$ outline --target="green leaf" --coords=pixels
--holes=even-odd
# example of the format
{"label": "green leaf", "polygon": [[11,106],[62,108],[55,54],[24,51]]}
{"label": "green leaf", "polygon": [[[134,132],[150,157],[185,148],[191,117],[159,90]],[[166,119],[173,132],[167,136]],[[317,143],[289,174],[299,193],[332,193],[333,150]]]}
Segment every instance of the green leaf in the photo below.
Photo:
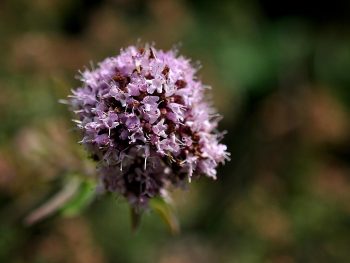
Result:
{"label": "green leaf", "polygon": [[142,212],[141,210],[136,209],[133,207],[130,208],[131,216],[131,227],[133,232],[137,232],[136,231],[139,227],[141,222]]}
{"label": "green leaf", "polygon": [[162,198],[155,198],[150,201],[150,205],[151,209],[157,213],[159,215],[169,228],[172,234],[177,234],[181,231],[180,230],[179,224],[177,218],[171,205],[168,203]]}
{"label": "green leaf", "polygon": [[79,187],[79,188],[76,193],[69,202],[68,202],[62,207],[60,211],[62,215],[67,216],[74,216],[80,213],[83,209],[89,205],[95,196],[95,192],[93,183],[89,181],[83,181]]}

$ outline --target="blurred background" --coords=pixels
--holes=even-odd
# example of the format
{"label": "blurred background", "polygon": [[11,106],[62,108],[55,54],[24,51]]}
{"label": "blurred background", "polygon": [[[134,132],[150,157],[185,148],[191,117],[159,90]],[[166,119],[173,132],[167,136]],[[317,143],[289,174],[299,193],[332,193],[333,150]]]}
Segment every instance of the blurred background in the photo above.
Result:
{"label": "blurred background", "polygon": [[[130,0],[1,0],[0,8],[0,262],[73,263],[102,263],[106,262],[141,263],[237,262],[241,263],[350,262],[350,72],[350,2],[336,0],[331,2],[290,0],[277,2],[269,0],[224,1]],[[78,186],[83,189],[73,202],[45,220],[31,226],[26,225],[24,219],[28,214],[54,196],[74,175],[90,177],[94,175],[94,164],[89,161],[79,145],[67,107],[57,102],[79,84],[75,77],[79,69],[118,53],[120,48],[136,43],[139,38],[143,42],[155,42],[157,48],[168,49],[180,45],[180,53],[203,65],[198,76],[212,88],[213,103],[224,116],[220,129],[229,131],[224,141],[229,147],[232,161],[219,169],[217,182],[204,178],[191,184],[186,192],[174,191],[173,196],[176,213],[181,226],[181,234],[173,236],[157,214],[151,211],[145,214],[139,230],[132,234],[128,207],[125,201],[112,195],[92,199],[93,186],[88,182]],[[83,204],[89,205],[81,211]]]}

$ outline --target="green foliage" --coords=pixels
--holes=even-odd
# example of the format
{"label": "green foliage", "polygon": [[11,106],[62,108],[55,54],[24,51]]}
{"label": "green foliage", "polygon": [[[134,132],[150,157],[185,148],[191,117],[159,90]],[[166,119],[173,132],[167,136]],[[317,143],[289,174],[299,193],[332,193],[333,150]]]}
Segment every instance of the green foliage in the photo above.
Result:
{"label": "green foliage", "polygon": [[80,185],[75,195],[60,209],[60,213],[64,216],[68,216],[70,217],[75,216],[79,214],[92,202],[95,197],[96,193],[95,186],[95,182],[84,180]]}
{"label": "green foliage", "polygon": [[166,202],[163,198],[155,198],[150,201],[150,205],[151,209],[157,213],[163,220],[169,228],[170,232],[174,234],[178,234],[180,230],[179,228],[179,224],[176,216],[174,213],[173,209],[170,204]]}

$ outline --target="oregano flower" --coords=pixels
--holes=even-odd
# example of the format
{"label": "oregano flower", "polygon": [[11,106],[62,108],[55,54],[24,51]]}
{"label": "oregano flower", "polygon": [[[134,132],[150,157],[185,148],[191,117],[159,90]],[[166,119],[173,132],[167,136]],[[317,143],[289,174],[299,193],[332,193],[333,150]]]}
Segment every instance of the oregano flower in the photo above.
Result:
{"label": "oregano flower", "polygon": [[176,50],[167,51],[157,50],[152,46],[139,47],[131,46],[121,51],[120,55],[108,58],[98,64],[98,68],[81,72],[81,87],[72,91],[69,102],[76,116],[77,127],[82,131],[83,137],[81,141],[92,158],[98,162],[97,169],[103,190],[118,193],[124,196],[134,208],[145,208],[150,198],[163,195],[169,185],[180,186],[203,175],[216,179],[216,167],[229,158],[227,147],[219,142],[223,134],[217,132],[217,125],[220,117],[205,99],[205,86],[196,77],[197,69],[191,65],[190,60],[178,55]]}

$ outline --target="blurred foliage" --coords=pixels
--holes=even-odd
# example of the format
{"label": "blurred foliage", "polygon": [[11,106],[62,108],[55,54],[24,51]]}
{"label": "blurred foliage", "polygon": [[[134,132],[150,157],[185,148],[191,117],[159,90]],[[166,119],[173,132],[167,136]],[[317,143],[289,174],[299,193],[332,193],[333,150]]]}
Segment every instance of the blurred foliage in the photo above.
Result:
{"label": "blurred foliage", "polygon": [[[29,262],[38,263],[75,262],[93,263],[112,262],[158,262],[162,263],[213,262],[235,262],[244,263],[265,262],[282,263],[305,262],[350,262],[350,135],[349,131],[350,103],[350,2],[337,0],[327,4],[317,1],[288,0],[277,3],[270,0],[225,1],[194,0],[190,1],[166,0],[74,0],[2,0],[0,7],[0,262]],[[232,154],[232,161],[220,169],[217,182],[205,178],[190,184],[188,191],[173,190],[172,197],[181,227],[181,234],[172,236],[155,212],[146,212],[137,233],[131,233],[129,208],[124,201],[114,195],[99,196],[92,200],[94,172],[95,167],[77,143],[79,139],[70,121],[71,116],[65,106],[58,103],[79,82],[73,78],[77,70],[118,52],[120,48],[134,43],[139,39],[144,42],[156,42],[157,48],[168,49],[175,45],[181,45],[181,53],[201,62],[200,78],[211,86],[215,104],[225,117],[220,127],[229,131],[225,139]],[[67,205],[48,218],[31,226],[26,226],[24,219],[60,191],[71,174],[87,178]],[[173,211],[155,200],[155,210],[171,219]],[[176,230],[176,221],[174,217],[171,223]]]}

